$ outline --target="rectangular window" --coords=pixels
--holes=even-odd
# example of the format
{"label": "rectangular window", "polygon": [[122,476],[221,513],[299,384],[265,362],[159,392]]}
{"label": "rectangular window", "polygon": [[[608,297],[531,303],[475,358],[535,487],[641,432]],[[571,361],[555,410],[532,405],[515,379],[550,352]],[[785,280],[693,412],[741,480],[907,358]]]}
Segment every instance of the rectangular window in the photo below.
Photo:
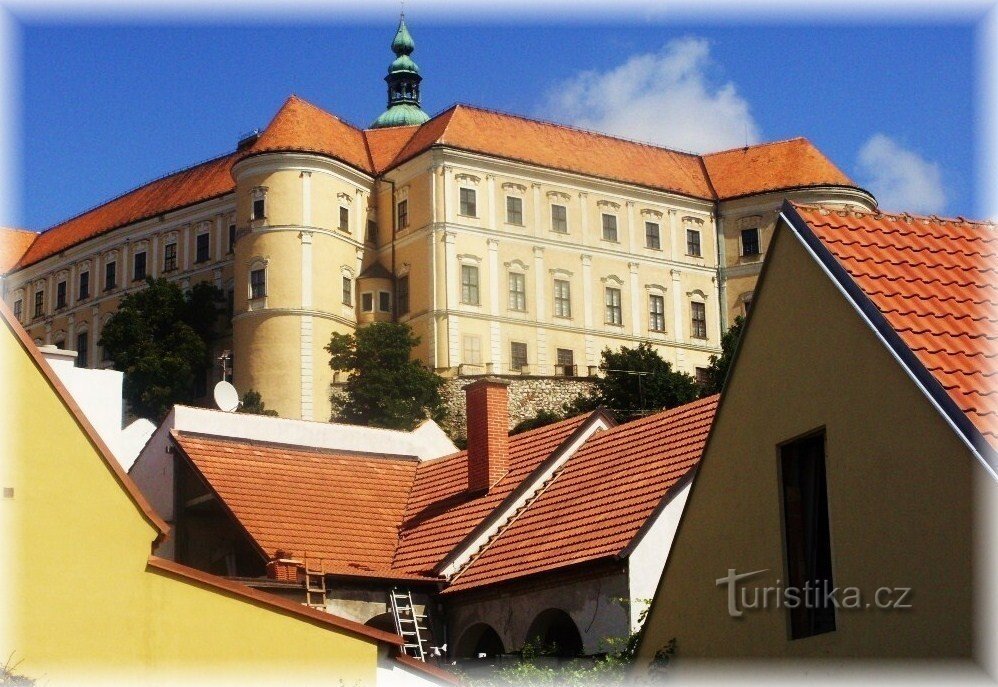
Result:
{"label": "rectangular window", "polygon": [[466,364],[480,365],[482,363],[481,348],[481,339],[477,336],[465,335],[463,338],[463,356],[462,361]]}
{"label": "rectangular window", "polygon": [[207,262],[210,258],[210,233],[204,233],[196,236],[196,262],[198,263]]}
{"label": "rectangular window", "polygon": [[77,357],[75,362],[75,366],[84,368],[88,366],[88,334],[84,332],[77,335],[76,340],[76,345]]}
{"label": "rectangular window", "polygon": [[556,351],[556,361],[557,359],[556,375],[565,376],[577,376],[574,361],[574,352],[570,349],[557,348]]}
{"label": "rectangular window", "polygon": [[251,270],[250,277],[250,290],[251,288],[250,298],[255,299],[264,298],[266,295],[266,280],[265,269],[261,268],[257,269]]}
{"label": "rectangular window", "polygon": [[710,382],[710,372],[708,368],[700,367],[695,367],[695,379],[698,386],[703,387],[707,386]]}
{"label": "rectangular window", "polygon": [[460,205],[459,214],[470,217],[477,217],[476,192],[474,189],[464,188],[460,188]]}
{"label": "rectangular window", "polygon": [[378,227],[377,222],[373,220],[368,220],[367,225],[366,241],[377,246],[378,240]]}
{"label": "rectangular window", "polygon": [[703,339],[707,339],[706,316],[705,304],[698,302],[691,302],[691,307],[692,329],[691,336],[694,338]]}
{"label": "rectangular window", "polygon": [[346,276],[342,276],[342,303],[349,306],[353,306],[352,285],[352,280]]}
{"label": "rectangular window", "polygon": [[527,344],[523,342],[511,342],[511,369],[515,371],[522,371],[527,365]]}
{"label": "rectangular window", "polygon": [[749,228],[741,231],[742,252],[743,256],[757,256],[760,252],[758,228]]}
{"label": "rectangular window", "polygon": [[618,242],[617,219],[616,215],[607,214],[602,214],[602,237],[604,241]]}
{"label": "rectangular window", "polygon": [[144,280],[146,276],[146,252],[139,252],[134,254],[133,259],[133,281],[139,281]]}
{"label": "rectangular window", "polygon": [[568,233],[567,216],[567,206],[554,204],[551,207],[551,213],[552,231],[559,233]]}
{"label": "rectangular window", "polygon": [[22,315],[23,309],[23,302],[20,298],[14,301],[13,308],[13,313],[16,320],[20,321]]}
{"label": "rectangular window", "polygon": [[409,302],[409,276],[406,275],[399,278],[397,282],[397,290],[396,301],[399,315],[408,314],[410,309]]}
{"label": "rectangular window", "polygon": [[35,292],[34,297],[34,306],[33,317],[40,317],[43,315],[44,303],[44,291],[40,290]]}
{"label": "rectangular window", "polygon": [[164,272],[169,272],[177,269],[177,243],[170,243],[165,245],[164,250]]}
{"label": "rectangular window", "polygon": [[554,279],[554,314],[556,317],[571,318],[571,305],[570,282],[565,280]]}
{"label": "rectangular window", "polygon": [[379,311],[386,313],[391,312],[391,296],[390,292],[384,291],[379,291],[378,296],[379,307]]}
{"label": "rectangular window", "polygon": [[66,281],[61,281],[57,283],[56,304],[56,309],[64,308],[67,303],[67,285]]}
{"label": "rectangular window", "polygon": [[525,275],[518,273],[509,273],[509,309],[513,311],[526,311],[526,302]]}
{"label": "rectangular window", "polygon": [[697,230],[688,229],[686,233],[687,237],[687,253],[689,256],[700,257],[701,253],[700,232]]}
{"label": "rectangular window", "polygon": [[349,209],[345,207],[341,206],[339,209],[339,230],[349,233],[350,232],[349,221]]}
{"label": "rectangular window", "polygon": [[605,321],[607,324],[622,325],[621,289],[611,288],[605,288]]}
{"label": "rectangular window", "polygon": [[228,227],[228,247],[227,252],[230,254],[234,252],[234,246],[236,238],[236,225],[231,223]]}
{"label": "rectangular window", "polygon": [[369,292],[366,292],[361,294],[361,299],[362,311],[366,313],[371,313],[374,309],[374,300],[373,293]]}
{"label": "rectangular window", "polygon": [[646,247],[651,249],[660,250],[661,248],[660,227],[658,223],[652,222],[646,222],[645,225],[646,243]]}
{"label": "rectangular window", "polygon": [[523,203],[522,198],[511,196],[506,196],[506,222],[510,224],[523,225]]}
{"label": "rectangular window", "polygon": [[649,330],[657,332],[665,332],[664,297],[660,295],[649,295]]}
{"label": "rectangular window", "polygon": [[398,201],[397,208],[397,229],[403,229],[409,226],[409,222],[408,215],[407,200]]}
{"label": "rectangular window", "polygon": [[474,305],[479,305],[479,271],[477,266],[467,265],[462,265],[461,271],[462,287],[462,303]]}
{"label": "rectangular window", "polygon": [[81,300],[86,299],[90,296],[89,287],[89,271],[80,272],[78,286],[78,298]]}
{"label": "rectangular window", "polygon": [[836,630],[834,607],[823,591],[833,587],[824,445],[825,435],[821,432],[780,446],[784,526],[785,557],[787,562],[788,588],[817,590],[816,599],[814,592],[808,594],[808,602],[789,610],[792,639],[802,638]]}
{"label": "rectangular window", "polygon": [[264,219],[266,215],[265,212],[266,208],[265,199],[264,197],[258,197],[253,199],[252,210],[252,215],[251,219],[256,220]]}
{"label": "rectangular window", "polygon": [[105,276],[104,291],[113,290],[116,286],[116,262],[111,261],[105,265]]}

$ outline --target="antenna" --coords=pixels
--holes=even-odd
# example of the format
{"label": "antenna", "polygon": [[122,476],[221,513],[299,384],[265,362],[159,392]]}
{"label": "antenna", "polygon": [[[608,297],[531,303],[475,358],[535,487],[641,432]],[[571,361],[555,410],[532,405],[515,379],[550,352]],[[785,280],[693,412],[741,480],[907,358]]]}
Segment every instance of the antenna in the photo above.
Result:
{"label": "antenna", "polygon": [[226,381],[220,381],[215,386],[213,392],[213,397],[215,402],[219,409],[225,412],[234,412],[239,406],[239,398],[238,393],[234,386]]}

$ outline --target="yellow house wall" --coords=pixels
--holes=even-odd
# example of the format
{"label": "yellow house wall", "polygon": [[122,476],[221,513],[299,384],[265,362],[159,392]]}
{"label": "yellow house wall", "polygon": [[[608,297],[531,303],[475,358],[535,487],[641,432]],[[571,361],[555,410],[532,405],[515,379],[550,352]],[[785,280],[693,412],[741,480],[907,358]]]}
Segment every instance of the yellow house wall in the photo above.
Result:
{"label": "yellow house wall", "polygon": [[[654,651],[676,638],[679,660],[701,657],[956,657],[971,654],[974,478],[988,480],[974,458],[791,234],[785,228],[774,243],[767,273],[731,377],[648,620],[638,665],[646,665]],[[834,632],[790,641],[787,610],[746,610],[742,619],[728,617],[726,589],[714,584],[731,569],[741,572],[765,570],[744,583],[745,587],[770,586],[787,579],[783,553],[778,444],[824,426],[826,433],[826,462],[833,574],[836,586],[858,586],[869,601],[878,587],[911,587],[912,610],[839,610]],[[995,495],[993,480],[986,488]]]}
{"label": "yellow house wall", "polygon": [[6,657],[13,652],[19,672],[51,684],[78,684],[89,679],[130,683],[164,680],[174,671],[196,676],[198,682],[219,669],[236,684],[262,683],[266,666],[278,664],[287,679],[300,670],[308,676],[361,684],[374,683],[377,647],[373,641],[326,628],[236,597],[145,568],[156,529],[145,520],[65,406],[7,326],[0,326],[0,364],[5,382],[4,460],[0,466],[0,481],[15,494],[0,503],[4,542],[3,589],[6,595],[1,652]]}

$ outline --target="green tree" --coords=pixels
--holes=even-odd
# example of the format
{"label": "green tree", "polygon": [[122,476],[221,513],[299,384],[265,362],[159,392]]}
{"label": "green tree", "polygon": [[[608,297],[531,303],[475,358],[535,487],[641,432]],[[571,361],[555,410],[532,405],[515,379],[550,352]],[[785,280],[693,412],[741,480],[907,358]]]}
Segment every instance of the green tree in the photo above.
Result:
{"label": "green tree", "polygon": [[540,409],[533,417],[525,419],[520,422],[511,430],[510,434],[513,435],[521,433],[557,422],[564,418],[558,413],[545,409]]}
{"label": "green tree", "polygon": [[267,409],[260,393],[252,389],[244,393],[240,406],[236,411],[240,413],[251,414],[255,414],[274,417],[278,416],[277,410]]}
{"label": "green tree", "polygon": [[420,361],[412,359],[412,351],[420,342],[406,323],[378,322],[364,327],[349,335],[334,333],[325,349],[331,355],[330,366],[333,370],[348,373],[343,395],[333,394],[331,400],[333,407],[332,420],[403,430],[410,430],[427,417],[437,420],[443,419],[445,411],[440,393],[444,380]]}
{"label": "green tree", "polygon": [[215,337],[215,328],[223,295],[217,288],[208,283],[200,283],[185,292],[176,284],[163,279],[146,278],[147,287],[123,298],[117,311],[104,327],[99,343],[117,370],[124,372],[124,395],[133,414],[158,421],[162,420],[175,404],[195,401],[195,379],[211,366],[211,342]]}
{"label": "green tree", "polygon": [[722,337],[721,344],[722,352],[721,356],[713,355],[709,358],[710,363],[706,370],[704,383],[700,387],[700,396],[704,397],[721,392],[742,333],[744,325],[744,317],[737,316],[732,325]]}
{"label": "green tree", "polygon": [[600,368],[602,373],[595,381],[592,393],[581,395],[565,406],[566,414],[573,415],[588,412],[600,406],[608,407],[624,421],[643,416],[663,409],[675,407],[696,399],[698,389],[695,379],[686,373],[674,371],[670,363],[662,358],[649,342],[642,342],[635,348],[622,347],[616,352],[608,348],[603,350]]}

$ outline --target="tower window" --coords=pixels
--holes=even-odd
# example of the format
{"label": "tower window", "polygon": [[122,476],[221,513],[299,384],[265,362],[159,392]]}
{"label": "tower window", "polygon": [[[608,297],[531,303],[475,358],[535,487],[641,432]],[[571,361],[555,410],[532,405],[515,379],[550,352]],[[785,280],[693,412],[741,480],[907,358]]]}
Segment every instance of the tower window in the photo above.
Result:
{"label": "tower window", "polygon": [[749,228],[741,231],[742,252],[743,256],[756,256],[760,254],[759,237],[759,233],[757,228]]}
{"label": "tower window", "polygon": [[399,315],[408,314],[410,309],[409,302],[409,276],[406,275],[399,278],[397,284],[397,292],[396,301]]}
{"label": "tower window", "polygon": [[133,259],[133,280],[138,282],[146,278],[146,252],[142,251],[134,254]]}
{"label": "tower window", "polygon": [[78,286],[78,298],[81,300],[88,298],[90,294],[89,289],[89,271],[80,272]]}
{"label": "tower window", "polygon": [[210,233],[202,233],[196,237],[196,262],[198,263],[207,262],[210,258]]}
{"label": "tower window", "polygon": [[523,225],[523,202],[522,198],[514,196],[506,196],[506,222],[510,224]]}
{"label": "tower window", "polygon": [[60,309],[65,307],[67,303],[67,285],[66,281],[61,281],[57,283],[56,304],[56,308]]}
{"label": "tower window", "polygon": [[462,303],[473,305],[479,305],[479,271],[477,266],[467,265],[462,265],[461,273],[462,283]]}
{"label": "tower window", "polygon": [[461,187],[460,190],[460,205],[459,214],[470,217],[477,217],[476,192],[474,189],[465,188]]}
{"label": "tower window", "polygon": [[662,295],[649,295],[649,330],[657,332],[661,332],[665,331],[664,298]]}
{"label": "tower window", "polygon": [[652,249],[657,250],[661,250],[660,228],[659,224],[654,222],[646,222],[645,225],[646,243],[646,247]]}
{"label": "tower window", "polygon": [[266,295],[266,275],[264,267],[251,270],[250,275],[250,299],[256,299],[264,298]]}
{"label": "tower window", "polygon": [[609,214],[602,214],[602,236],[603,240],[613,242],[618,242],[617,216]]}
{"label": "tower window", "polygon": [[695,257],[699,257],[702,255],[701,251],[700,232],[697,230],[687,229],[687,255]]}
{"label": "tower window", "polygon": [[163,272],[171,272],[177,268],[177,243],[168,243],[163,248]]}
{"label": "tower window", "polygon": [[513,311],[526,311],[526,298],[525,275],[518,273],[509,273],[509,309]]}
{"label": "tower window", "polygon": [[605,290],[605,320],[607,324],[618,325],[622,325],[621,289],[608,287]]}
{"label": "tower window", "polygon": [[252,204],[252,212],[251,219],[256,220],[266,219],[266,199],[261,190],[255,193]]}
{"label": "tower window", "polygon": [[694,338],[703,339],[707,339],[706,313],[705,304],[700,302],[691,302],[691,311],[692,329],[691,336]]}
{"label": "tower window", "polygon": [[339,230],[349,233],[350,229],[349,224],[349,209],[340,205],[339,212]]}
{"label": "tower window", "polygon": [[366,313],[371,313],[374,309],[374,302],[373,293],[369,292],[365,292],[361,294],[361,301],[362,311]]}
{"label": "tower window", "polygon": [[342,303],[349,306],[353,306],[352,285],[352,280],[346,276],[342,276]]}
{"label": "tower window", "polygon": [[568,233],[567,216],[567,206],[555,204],[551,206],[551,211],[552,231],[559,233]]}
{"label": "tower window", "polygon": [[397,208],[397,226],[399,230],[408,227],[409,223],[407,200],[398,201]]}

